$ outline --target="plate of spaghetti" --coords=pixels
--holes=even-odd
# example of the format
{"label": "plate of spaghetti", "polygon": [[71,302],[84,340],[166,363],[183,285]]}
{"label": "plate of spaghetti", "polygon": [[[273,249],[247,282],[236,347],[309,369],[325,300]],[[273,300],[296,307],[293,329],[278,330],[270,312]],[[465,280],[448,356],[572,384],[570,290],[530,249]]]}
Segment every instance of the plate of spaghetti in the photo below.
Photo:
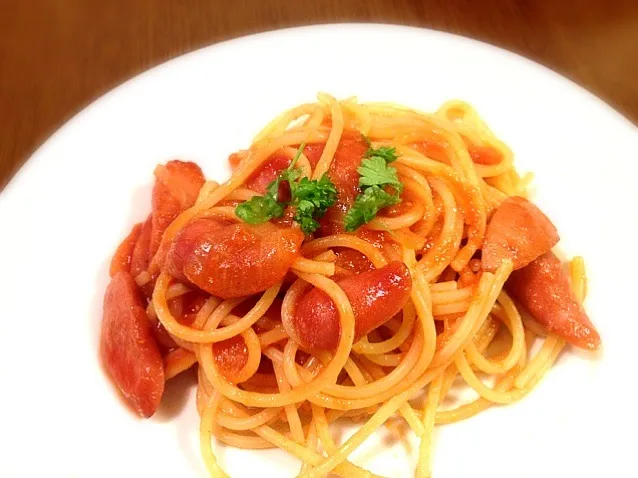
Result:
{"label": "plate of spaghetti", "polygon": [[[628,445],[613,437],[617,430],[638,425],[631,392],[632,346],[637,331],[631,292],[637,262],[630,243],[636,235],[636,188],[631,186],[638,143],[636,128],[593,96],[539,66],[496,48],[440,33],[398,27],[349,25],[302,28],[248,37],[201,50],[161,66],[117,88],[82,112],[44,144],[3,193],[0,214],[8,234],[1,254],[4,313],[0,323],[0,375],[11,390],[2,395],[2,430],[14,452],[0,466],[2,476],[183,476],[416,477],[595,476],[632,466]],[[291,68],[274,68],[281,58],[291,59]],[[294,67],[302,57],[312,69]]]}

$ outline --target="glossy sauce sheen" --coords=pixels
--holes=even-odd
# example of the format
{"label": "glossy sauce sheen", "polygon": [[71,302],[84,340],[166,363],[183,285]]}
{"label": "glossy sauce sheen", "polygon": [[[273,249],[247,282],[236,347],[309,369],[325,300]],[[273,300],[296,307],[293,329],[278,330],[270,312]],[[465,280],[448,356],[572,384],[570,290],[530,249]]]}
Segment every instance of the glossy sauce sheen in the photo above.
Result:
{"label": "glossy sauce sheen", "polygon": [[103,318],[100,342],[100,354],[105,368],[131,408],[142,417],[151,417],[159,405],[164,388],[164,372],[162,358],[157,345],[149,329],[149,322],[133,277],[128,272],[119,272],[112,279],[106,291],[103,306]]}
{"label": "glossy sauce sheen", "polygon": [[[409,298],[412,282],[409,271],[403,263],[396,261],[376,270],[365,272],[342,280],[337,283],[346,294],[352,306],[355,320],[355,342],[359,339],[384,323],[400,311]],[[319,289],[314,288],[301,297],[295,309],[292,326],[294,330],[289,332],[305,348],[317,350],[334,350],[337,346],[341,335],[339,316],[336,306],[327,294]]]}
{"label": "glossy sauce sheen", "polygon": [[178,234],[167,256],[166,269],[175,278],[189,282],[217,297],[230,298],[245,296],[264,291],[282,280],[295,259],[299,257],[299,249],[304,238],[303,233],[297,228],[280,228],[270,223],[252,225],[243,223],[232,224],[214,219],[199,219],[190,223]]}
{"label": "glossy sauce sheen", "polygon": [[561,336],[574,345],[587,349],[598,349],[600,345],[600,337],[598,333],[574,295],[567,276],[559,259],[553,253],[548,252],[535,260],[525,267],[512,273],[506,284],[506,290],[526,308],[535,319],[549,330]]}
{"label": "glossy sauce sheen", "polygon": [[493,272],[499,267],[503,260],[508,259],[513,260],[514,270],[522,268],[538,257],[547,252],[558,242],[559,237],[555,227],[542,211],[529,201],[521,197],[509,197],[496,209],[487,226],[484,246],[482,252],[482,266],[485,271]]}

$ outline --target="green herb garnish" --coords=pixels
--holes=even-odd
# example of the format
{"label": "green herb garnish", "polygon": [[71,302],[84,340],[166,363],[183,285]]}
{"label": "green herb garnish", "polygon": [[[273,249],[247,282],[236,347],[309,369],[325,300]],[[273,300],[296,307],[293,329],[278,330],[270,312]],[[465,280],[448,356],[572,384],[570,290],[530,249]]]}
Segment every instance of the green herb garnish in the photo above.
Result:
{"label": "green herb garnish", "polygon": [[[274,182],[268,185],[266,194],[262,196],[256,196],[236,207],[236,215],[247,223],[254,224],[262,223],[274,218],[282,217],[286,206],[293,205],[296,210],[294,218],[304,233],[309,234],[315,231],[320,226],[316,220],[324,215],[326,210],[335,203],[337,194],[336,187],[325,174],[318,180],[311,180],[306,177],[297,182],[302,173],[294,167],[305,146],[303,143],[287,169],[283,170]],[[287,182],[290,190],[290,200],[285,201],[278,197],[280,186],[282,182]]]}
{"label": "green herb garnish", "polygon": [[[362,192],[357,196],[353,205],[344,218],[344,224],[346,231],[350,232],[354,231],[364,224],[368,223],[376,216],[379,211],[385,207],[397,204],[401,201],[400,196],[403,190],[403,185],[398,177],[396,168],[387,165],[396,160],[398,156],[394,147],[386,147],[374,148],[370,147],[365,154],[366,159],[362,161],[361,165],[357,170],[360,176],[359,181],[359,186]],[[395,191],[391,194],[384,189],[390,187]]]}
{"label": "green herb garnish", "polygon": [[351,209],[349,209],[344,219],[344,224],[346,231],[353,232],[361,226],[371,221],[382,208],[389,206],[394,205],[400,202],[399,196],[387,193],[378,186],[372,186],[365,189],[364,192],[358,195]]}

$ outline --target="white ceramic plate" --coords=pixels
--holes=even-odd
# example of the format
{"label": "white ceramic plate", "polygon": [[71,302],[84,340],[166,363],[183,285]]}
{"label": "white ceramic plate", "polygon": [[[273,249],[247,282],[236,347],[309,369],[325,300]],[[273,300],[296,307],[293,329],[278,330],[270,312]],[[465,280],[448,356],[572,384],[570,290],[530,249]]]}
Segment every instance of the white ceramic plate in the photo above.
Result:
{"label": "white ceramic plate", "polygon": [[[208,176],[222,181],[228,174],[226,159],[230,152],[247,146],[253,134],[282,109],[314,99],[317,90],[372,101],[393,101],[432,111],[446,99],[461,98],[473,104],[496,133],[514,150],[518,168],[536,172],[536,200],[559,227],[562,251],[585,256],[590,280],[586,307],[602,335],[605,350],[596,359],[579,352],[564,354],[535,392],[521,403],[492,409],[476,418],[435,431],[434,477],[628,476],[635,472],[633,438],[638,422],[634,393],[638,323],[635,305],[638,186],[638,130],[598,99],[563,78],[527,60],[482,43],[426,30],[374,25],[343,25],[294,29],[248,37],[202,49],[158,67],[118,87],[77,115],[33,155],[0,197],[0,476],[96,477],[205,476],[199,455],[194,397],[169,386],[170,404],[149,421],[140,421],[125,410],[99,367],[96,351],[109,258],[126,231],[149,212],[153,166],[174,157],[198,161]],[[297,462],[280,451],[250,452],[217,446],[221,463],[232,476],[294,476]],[[351,458],[380,474],[396,477],[412,476],[416,458],[382,431]]]}

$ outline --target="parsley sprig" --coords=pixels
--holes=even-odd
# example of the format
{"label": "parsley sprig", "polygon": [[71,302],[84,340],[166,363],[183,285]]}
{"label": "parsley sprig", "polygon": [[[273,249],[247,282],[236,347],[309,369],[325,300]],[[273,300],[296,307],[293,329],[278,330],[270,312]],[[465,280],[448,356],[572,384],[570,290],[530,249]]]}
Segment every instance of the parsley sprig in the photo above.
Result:
{"label": "parsley sprig", "polygon": [[[300,147],[288,168],[282,171],[275,181],[268,185],[266,194],[262,196],[255,196],[249,200],[236,206],[235,214],[244,221],[251,224],[259,224],[274,218],[282,217],[286,206],[295,206],[294,220],[299,224],[303,232],[309,234],[315,231],[320,225],[316,220],[324,215],[326,210],[336,202],[337,192],[335,186],[325,173],[319,180],[311,180],[304,176],[299,182],[302,172],[294,166],[305,146],[304,142]],[[290,193],[289,201],[279,197],[282,183],[286,183]]]}
{"label": "parsley sprig", "polygon": [[[400,196],[403,190],[403,185],[398,177],[396,168],[387,165],[398,158],[395,148],[383,146],[375,149],[371,147],[367,151],[361,165],[357,170],[360,175],[359,186],[362,192],[357,196],[353,205],[344,218],[344,224],[346,231],[352,232],[373,219],[382,208],[397,204],[401,201]],[[386,190],[391,189],[391,193]]]}

